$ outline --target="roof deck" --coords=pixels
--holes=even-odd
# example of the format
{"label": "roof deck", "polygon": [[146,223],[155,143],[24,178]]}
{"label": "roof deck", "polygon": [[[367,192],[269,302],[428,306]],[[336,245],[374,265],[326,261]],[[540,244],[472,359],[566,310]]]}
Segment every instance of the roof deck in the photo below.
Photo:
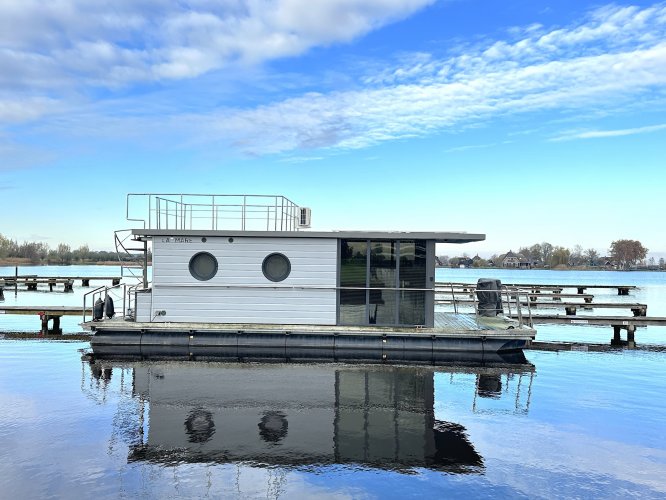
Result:
{"label": "roof deck", "polygon": [[302,210],[309,210],[280,195],[169,194],[132,193],[127,195],[127,221],[141,223],[131,231],[135,237],[205,237],[209,236],[250,237],[330,238],[335,239],[379,239],[386,240],[409,239],[434,240],[439,243],[465,243],[485,240],[485,235],[454,231],[417,232],[407,231],[303,231],[309,227],[309,220],[303,221]]}

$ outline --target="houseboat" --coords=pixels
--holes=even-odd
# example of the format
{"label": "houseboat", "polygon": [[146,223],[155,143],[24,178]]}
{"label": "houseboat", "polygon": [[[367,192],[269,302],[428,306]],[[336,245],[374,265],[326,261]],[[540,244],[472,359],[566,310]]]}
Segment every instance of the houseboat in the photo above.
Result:
{"label": "houseboat", "polygon": [[[457,232],[325,231],[310,231],[311,209],[297,205],[283,196],[246,195],[128,194],[126,217],[136,227],[115,233],[125,281],[117,287],[103,287],[90,294],[97,305],[92,320],[84,315],[84,325],[95,333],[91,344],[98,355],[180,356],[194,359],[216,357],[354,358],[393,361],[417,359],[429,362],[454,351],[480,355],[521,350],[536,334],[526,322],[505,319],[500,305],[490,316],[481,314],[476,304],[473,313],[447,312],[436,307],[435,243],[459,244],[484,240],[486,235]],[[140,263],[137,283],[131,283],[127,272],[137,271],[136,263]],[[501,302],[499,292],[489,292]]]}

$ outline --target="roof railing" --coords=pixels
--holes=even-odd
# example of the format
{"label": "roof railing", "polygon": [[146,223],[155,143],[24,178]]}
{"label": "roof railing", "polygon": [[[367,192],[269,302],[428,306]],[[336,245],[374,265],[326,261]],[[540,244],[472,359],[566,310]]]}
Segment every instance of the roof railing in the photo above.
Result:
{"label": "roof railing", "polygon": [[295,231],[299,229],[299,206],[284,196],[278,195],[231,194],[139,193],[129,193],[127,197],[126,217],[128,221],[140,222],[143,229],[207,230],[288,231]]}

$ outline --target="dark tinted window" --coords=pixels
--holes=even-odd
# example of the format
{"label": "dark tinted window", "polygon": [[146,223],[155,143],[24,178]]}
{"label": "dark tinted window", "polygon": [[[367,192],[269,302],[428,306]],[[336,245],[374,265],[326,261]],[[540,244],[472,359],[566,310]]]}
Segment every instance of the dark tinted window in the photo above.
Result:
{"label": "dark tinted window", "polygon": [[280,253],[274,253],[267,256],[264,260],[262,266],[262,271],[265,277],[271,281],[278,282],[285,280],[289,276],[291,269],[291,265],[289,259],[284,255]]}
{"label": "dark tinted window", "polygon": [[206,281],[211,279],[216,275],[218,268],[218,263],[216,258],[211,254],[207,252],[199,252],[190,259],[189,266],[189,271],[194,278],[201,281]]}

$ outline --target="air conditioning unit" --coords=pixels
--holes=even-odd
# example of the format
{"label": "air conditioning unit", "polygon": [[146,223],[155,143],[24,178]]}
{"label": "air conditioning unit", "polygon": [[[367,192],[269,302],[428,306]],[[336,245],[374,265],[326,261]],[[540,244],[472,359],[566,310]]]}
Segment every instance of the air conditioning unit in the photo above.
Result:
{"label": "air conditioning unit", "polygon": [[311,225],[311,209],[307,207],[299,207],[299,213],[298,228],[309,228]]}

